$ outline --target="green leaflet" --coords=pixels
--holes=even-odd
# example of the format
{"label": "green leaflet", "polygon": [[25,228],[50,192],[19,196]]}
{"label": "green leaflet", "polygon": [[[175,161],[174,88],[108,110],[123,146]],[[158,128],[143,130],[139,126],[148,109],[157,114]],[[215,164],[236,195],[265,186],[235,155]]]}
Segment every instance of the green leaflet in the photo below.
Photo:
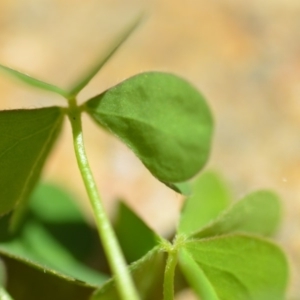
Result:
{"label": "green leaflet", "polygon": [[202,238],[235,232],[246,232],[263,235],[272,235],[277,228],[280,220],[281,207],[279,199],[277,195],[270,191],[263,190],[261,191],[253,192],[240,201],[236,203],[221,215],[212,223],[192,235],[192,238]]}
{"label": "green leaflet", "polygon": [[130,147],[155,177],[167,184],[178,183],[186,181],[196,174],[205,164],[209,155],[213,125],[212,117],[206,102],[199,92],[187,82],[180,78],[170,74],[154,72],[140,74],[130,78],[116,86],[86,102],[84,108],[96,122],[111,131]]}
{"label": "green leaflet", "polygon": [[196,231],[198,231],[205,225],[214,219],[228,206],[231,201],[231,197],[228,188],[220,177],[216,174],[212,172],[206,172],[197,178],[193,185],[193,194],[185,203],[182,211],[178,228],[178,233],[182,233],[189,235]]}
{"label": "green leaflet", "polygon": [[[82,261],[88,260],[94,251],[98,252],[98,234],[88,226],[79,210],[69,196],[61,190],[51,185],[39,185],[32,195],[28,212],[19,231],[12,235],[6,231],[8,215],[3,217],[0,221],[0,253],[7,264],[9,273],[22,270],[22,272],[8,277],[8,288],[12,285],[16,286],[24,284],[22,291],[24,299],[44,299],[43,292],[34,286],[42,286],[55,281],[55,290],[47,290],[48,296],[52,294],[52,299],[59,299],[64,296],[69,299],[83,299],[78,297],[84,293],[90,293],[103,283],[107,277],[85,265]],[[61,291],[65,291],[65,295],[59,295]]]}
{"label": "green leaflet", "polygon": [[164,182],[165,186],[166,185],[170,188],[179,193],[186,196],[190,196],[192,192],[191,190],[192,190],[190,182],[186,181],[187,182],[175,183]]}
{"label": "green leaflet", "polygon": [[117,236],[123,252],[126,258],[128,263],[134,262],[139,259],[156,246],[157,246],[160,239],[160,237],[151,229],[124,203],[120,201],[117,214],[114,224],[115,231]]}
{"label": "green leaflet", "polygon": [[2,65],[0,65],[0,71],[1,71],[13,77],[30,86],[34,87],[61,95],[61,96],[65,97],[69,96],[67,92],[60,88],[50,84],[34,78],[28,75]]}
{"label": "green leaflet", "polygon": [[124,31],[118,38],[114,44],[114,45],[110,47],[110,48],[106,54],[101,56],[98,61],[94,63],[92,68],[87,71],[85,75],[80,78],[73,86],[70,90],[69,95],[69,97],[75,97],[89,82],[98,72],[109,60],[120,47],[129,37],[138,26],[142,20],[142,16],[140,16],[131,24]]}
{"label": "green leaflet", "polygon": [[[141,300],[163,299],[162,291],[164,271],[164,266],[166,262],[166,254],[162,252],[159,246],[157,246],[146,254],[146,255],[137,261],[130,265],[129,269],[141,298]],[[120,299],[113,279],[111,279],[99,289],[95,292],[93,296],[90,300],[118,300]]]}
{"label": "green leaflet", "polygon": [[57,107],[50,107],[46,108],[25,110],[16,110],[0,111],[0,183],[1,187],[0,192],[0,215],[8,212],[13,209],[16,204],[20,204],[27,198],[35,184],[39,176],[47,156],[60,130],[63,117],[62,109]]}
{"label": "green leaflet", "polygon": [[[206,300],[213,300],[217,299],[228,300],[283,300],[287,285],[288,271],[287,262],[285,257],[281,250],[275,245],[263,239],[239,234],[240,235],[232,235],[209,239],[201,240],[194,240],[186,243],[184,247],[190,258],[194,260],[193,269],[197,263],[199,271],[194,274],[196,278],[190,278],[191,274],[186,277],[199,296],[203,296],[199,286],[206,286],[206,291],[211,293],[209,298],[203,298]],[[179,255],[181,265],[186,264],[186,255],[184,252]],[[202,277],[204,273],[211,285]],[[211,289],[212,287],[219,298],[216,298]]]}

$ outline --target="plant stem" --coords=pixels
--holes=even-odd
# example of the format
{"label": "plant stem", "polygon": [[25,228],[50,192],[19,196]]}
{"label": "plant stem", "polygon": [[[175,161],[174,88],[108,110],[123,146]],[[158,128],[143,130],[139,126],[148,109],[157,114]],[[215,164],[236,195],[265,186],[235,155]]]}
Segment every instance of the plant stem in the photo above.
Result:
{"label": "plant stem", "polygon": [[75,99],[69,99],[69,104],[68,115],[71,123],[73,135],[73,140],[77,162],[81,173],[94,214],[96,225],[112,272],[114,274],[119,294],[122,300],[138,300],[139,297],[127,268],[125,260],[118,242],[109,220],[106,214],[99,194],[87,159],[84,145],[81,121],[81,112],[80,107],[78,107]]}
{"label": "plant stem", "polygon": [[173,300],[174,298],[174,282],[175,270],[177,263],[177,249],[172,248],[169,252],[168,250],[168,256],[165,269],[164,278],[164,287],[163,285],[164,300]]}

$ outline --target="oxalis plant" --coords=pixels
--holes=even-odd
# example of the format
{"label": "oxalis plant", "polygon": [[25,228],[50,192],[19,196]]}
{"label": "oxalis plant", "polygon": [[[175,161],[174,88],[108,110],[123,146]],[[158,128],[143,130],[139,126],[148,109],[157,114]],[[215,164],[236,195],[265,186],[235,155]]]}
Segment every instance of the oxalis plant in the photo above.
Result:
{"label": "oxalis plant", "polygon": [[[2,71],[32,86],[55,93],[66,99],[67,107],[50,107],[35,109],[6,110],[0,112],[0,215],[0,252],[3,262],[0,266],[0,300],[70,299],[113,300],[160,299],[171,300],[178,291],[190,287],[201,300],[283,300],[286,288],[288,269],[286,259],[281,249],[268,238],[276,231],[280,217],[280,203],[277,195],[270,191],[264,190],[253,192],[233,204],[231,194],[225,183],[215,172],[205,172],[190,185],[188,181],[204,167],[209,155],[213,129],[213,121],[210,110],[204,98],[194,87],[184,80],[171,74],[156,72],[146,72],[132,77],[79,105],[76,100],[77,95],[89,82],[138,25],[137,21],[126,30],[107,54],[88,72],[69,89],[63,89],[41,81],[2,65]],[[120,201],[113,227],[104,210],[86,155],[81,122],[81,113],[87,113],[101,128],[110,132],[123,141],[136,155],[155,177],[170,188],[187,196],[178,225],[171,238],[161,237],[147,226],[124,202]],[[100,237],[102,248],[95,237],[95,230],[88,225],[71,196],[59,187],[41,183],[37,184],[44,164],[59,134],[64,117],[68,118],[72,127],[74,148],[78,165],[94,214],[95,226]],[[103,261],[102,249],[105,253],[112,277],[106,274],[104,264],[96,270],[90,266]]]}

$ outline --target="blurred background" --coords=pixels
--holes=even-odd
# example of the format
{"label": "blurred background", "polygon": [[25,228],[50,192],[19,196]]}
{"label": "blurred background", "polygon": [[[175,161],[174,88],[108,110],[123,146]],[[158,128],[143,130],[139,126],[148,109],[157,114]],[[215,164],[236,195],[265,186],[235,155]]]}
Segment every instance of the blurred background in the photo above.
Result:
{"label": "blurred background", "polygon": [[[205,1],[201,0],[85,0],[1,0],[0,5],[0,63],[12,67],[48,82],[67,88],[113,43],[115,37],[141,12],[146,12],[146,19],[128,40],[78,97],[81,102],[101,92],[134,74],[150,70],[169,71],[187,79],[206,96],[213,112],[216,126],[212,153],[207,168],[214,169],[221,173],[232,188],[237,200],[257,188],[271,188],[281,195],[283,202],[284,217],[277,239],[287,252],[292,266],[289,299],[300,299],[300,83],[300,2],[295,0],[266,0],[262,1],[222,0]],[[99,128],[84,115],[84,131],[88,156],[107,210],[113,215],[115,199],[122,198],[141,215],[152,228],[165,235],[171,232],[177,221],[183,199],[155,179],[123,144]],[[73,152],[70,127],[67,123],[44,171],[44,179],[66,187],[81,200],[80,204],[89,219],[90,211]],[[0,109],[35,108],[53,105],[65,105],[64,99],[54,95],[28,88],[1,75],[0,80]],[[187,299],[186,294],[180,299]]]}

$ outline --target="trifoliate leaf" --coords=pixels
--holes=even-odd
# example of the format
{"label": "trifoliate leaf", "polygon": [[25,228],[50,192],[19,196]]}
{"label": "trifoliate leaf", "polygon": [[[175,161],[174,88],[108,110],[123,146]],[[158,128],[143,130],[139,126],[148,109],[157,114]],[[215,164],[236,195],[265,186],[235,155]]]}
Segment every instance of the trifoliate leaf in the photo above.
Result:
{"label": "trifoliate leaf", "polygon": [[187,279],[199,297],[206,300],[283,300],[287,285],[288,269],[286,258],[280,248],[274,244],[266,240],[251,236],[243,235],[230,235],[216,238],[201,240],[194,240],[186,243],[179,255],[179,263]]}

